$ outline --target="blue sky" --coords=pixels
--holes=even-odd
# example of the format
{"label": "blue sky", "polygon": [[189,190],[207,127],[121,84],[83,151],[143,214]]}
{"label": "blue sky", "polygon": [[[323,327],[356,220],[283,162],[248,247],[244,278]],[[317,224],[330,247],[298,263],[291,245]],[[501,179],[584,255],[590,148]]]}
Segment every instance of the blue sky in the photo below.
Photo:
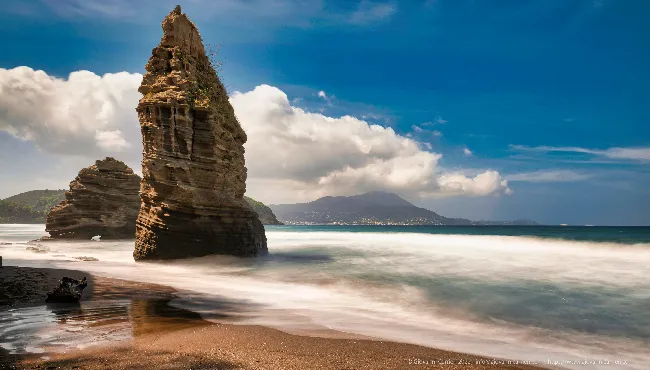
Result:
{"label": "blue sky", "polygon": [[[437,168],[468,173],[495,169],[507,183],[513,194],[496,196],[405,197],[447,216],[493,219],[529,218],[546,223],[650,225],[650,37],[650,3],[642,0],[437,0],[398,2],[362,1],[222,0],[177,1],[197,25],[206,43],[220,44],[224,66],[221,75],[230,91],[250,91],[262,83],[276,87],[287,94],[293,106],[330,117],[349,115],[393,129],[398,135],[411,137],[442,156]],[[0,69],[26,66],[65,79],[73,71],[87,70],[99,75],[118,72],[144,73],[144,66],[161,35],[160,21],[177,2],[108,0],[34,0],[7,2],[0,17],[0,32],[6,36],[0,59]],[[15,189],[9,185],[38,172],[36,167],[49,153],[5,131],[0,133],[4,172],[16,175],[2,184],[7,197]],[[11,157],[20,152],[19,167]]]}

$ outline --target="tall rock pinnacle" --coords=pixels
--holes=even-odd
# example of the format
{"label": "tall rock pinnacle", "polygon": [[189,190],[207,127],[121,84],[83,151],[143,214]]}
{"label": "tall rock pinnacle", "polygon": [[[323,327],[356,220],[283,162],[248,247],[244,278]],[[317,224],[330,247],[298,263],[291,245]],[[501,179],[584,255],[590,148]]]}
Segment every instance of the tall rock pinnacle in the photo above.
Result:
{"label": "tall rock pinnacle", "polygon": [[136,241],[134,256],[135,260],[194,257],[210,254],[227,254],[241,256],[253,256],[267,253],[266,239],[263,227],[256,214],[244,200],[246,173],[243,145],[248,138],[236,118],[225,89],[219,79],[205,50],[198,29],[177,6],[162,22],[163,36],[160,44],[154,48],[139,90],[143,95],[137,108],[143,139],[143,149],[141,193],[141,206],[136,226]]}

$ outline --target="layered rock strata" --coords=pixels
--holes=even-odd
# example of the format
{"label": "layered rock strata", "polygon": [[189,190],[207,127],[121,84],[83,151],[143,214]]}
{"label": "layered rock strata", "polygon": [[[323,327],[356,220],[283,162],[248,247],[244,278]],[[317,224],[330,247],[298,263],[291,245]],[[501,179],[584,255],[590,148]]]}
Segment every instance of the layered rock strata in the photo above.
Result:
{"label": "layered rock strata", "polygon": [[211,60],[207,55],[197,28],[177,6],[163,21],[162,26],[164,33],[160,44],[154,48],[139,90],[143,95],[137,108],[143,139],[143,179],[141,187],[141,206],[136,225],[136,243],[133,257],[137,260],[180,258],[217,254],[226,254],[240,256],[254,256],[268,253],[263,225],[244,199],[246,175],[243,144],[248,139],[236,118],[225,89],[217,76]]}
{"label": "layered rock strata", "polygon": [[133,173],[132,169],[122,162],[113,158],[108,157],[103,160],[96,161],[94,165],[81,170],[78,175],[70,184],[70,188],[65,194],[66,199],[49,211],[46,220],[46,230],[53,239],[85,239],[89,240],[93,237],[99,235],[104,239],[131,239],[135,237],[135,223],[139,210],[139,199],[140,177]]}

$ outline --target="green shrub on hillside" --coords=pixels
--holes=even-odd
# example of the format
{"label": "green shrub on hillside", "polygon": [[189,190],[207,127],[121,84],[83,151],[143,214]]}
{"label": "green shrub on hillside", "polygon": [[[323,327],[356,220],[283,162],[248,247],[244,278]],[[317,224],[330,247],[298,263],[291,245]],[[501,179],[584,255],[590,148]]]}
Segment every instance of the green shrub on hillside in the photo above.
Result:
{"label": "green shrub on hillside", "polygon": [[34,190],[15,195],[3,200],[12,203],[26,206],[34,211],[47,213],[51,207],[56,205],[65,199],[65,190],[44,190]]}
{"label": "green shrub on hillside", "polygon": [[46,212],[34,211],[27,206],[0,200],[0,223],[6,224],[7,223],[45,223]]}

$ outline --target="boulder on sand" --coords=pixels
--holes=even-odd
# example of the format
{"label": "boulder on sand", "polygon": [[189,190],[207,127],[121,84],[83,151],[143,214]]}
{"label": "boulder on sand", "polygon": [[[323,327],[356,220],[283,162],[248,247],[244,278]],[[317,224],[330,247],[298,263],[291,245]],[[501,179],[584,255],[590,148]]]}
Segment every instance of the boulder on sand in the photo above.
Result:
{"label": "boulder on sand", "polygon": [[87,285],[87,281],[85,277],[80,280],[73,279],[68,277],[63,277],[59,282],[59,286],[47,293],[46,303],[69,303],[78,302],[81,297],[83,290]]}

